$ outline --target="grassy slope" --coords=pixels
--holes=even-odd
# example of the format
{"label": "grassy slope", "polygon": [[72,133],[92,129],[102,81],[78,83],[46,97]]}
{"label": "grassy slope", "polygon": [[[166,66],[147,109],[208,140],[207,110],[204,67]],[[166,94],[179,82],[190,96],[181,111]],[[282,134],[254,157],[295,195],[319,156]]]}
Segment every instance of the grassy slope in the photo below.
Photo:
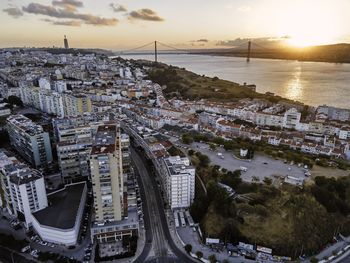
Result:
{"label": "grassy slope", "polygon": [[[296,103],[284,98],[277,96],[273,96],[259,93],[252,90],[245,86],[232,82],[216,78],[217,77],[212,78],[196,74],[185,69],[164,65],[166,64],[157,64],[149,73],[149,78],[153,81],[167,87],[164,91],[167,98],[171,98],[175,96],[181,97],[185,99],[208,99],[212,101],[234,102],[244,98],[254,98],[265,99],[275,103],[281,101],[292,103]],[[301,102],[296,104],[301,105]]]}

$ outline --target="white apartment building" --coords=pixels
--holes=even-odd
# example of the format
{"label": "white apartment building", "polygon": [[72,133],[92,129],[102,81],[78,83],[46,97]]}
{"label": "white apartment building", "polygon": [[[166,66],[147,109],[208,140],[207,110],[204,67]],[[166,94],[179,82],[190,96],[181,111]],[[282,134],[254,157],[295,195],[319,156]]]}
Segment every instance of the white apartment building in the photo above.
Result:
{"label": "white apartment building", "polygon": [[295,108],[290,108],[292,109],[287,110],[284,115],[283,122],[283,126],[284,128],[295,129],[298,127],[299,127],[299,125],[301,117],[301,113],[296,110]]}
{"label": "white apartment building", "polygon": [[255,124],[261,126],[267,126],[282,127],[283,123],[284,116],[270,114],[266,113],[258,112],[256,115]]}
{"label": "white apartment building", "polygon": [[52,156],[51,145],[49,135],[46,131],[45,133],[41,126],[36,124],[26,117],[22,115],[12,115],[7,118],[7,130],[9,134],[11,144],[18,153],[31,164],[36,167],[45,167],[52,162]]}
{"label": "white apartment building", "polygon": [[63,92],[67,91],[67,85],[65,81],[56,81],[54,84],[54,90],[59,93],[63,93]]}
{"label": "white apartment building", "polygon": [[166,192],[167,199],[172,210],[173,209],[184,208],[188,208],[192,203],[194,199],[195,193],[195,168],[190,165],[190,161],[187,157],[181,158],[178,156],[171,156],[173,157],[164,158],[162,163],[163,169],[163,177],[162,179],[164,188]]}
{"label": "white apartment building", "polygon": [[38,171],[30,168],[13,157],[8,157],[4,152],[0,152],[2,158],[2,162],[0,166],[1,184],[4,194],[4,203],[9,213],[19,218],[25,222],[27,228],[32,225],[32,213],[39,211],[47,207],[48,205],[44,180],[43,175]]}
{"label": "white apartment building", "polygon": [[50,90],[51,88],[50,81],[48,79],[44,78],[40,78],[39,81],[39,87],[42,89]]}

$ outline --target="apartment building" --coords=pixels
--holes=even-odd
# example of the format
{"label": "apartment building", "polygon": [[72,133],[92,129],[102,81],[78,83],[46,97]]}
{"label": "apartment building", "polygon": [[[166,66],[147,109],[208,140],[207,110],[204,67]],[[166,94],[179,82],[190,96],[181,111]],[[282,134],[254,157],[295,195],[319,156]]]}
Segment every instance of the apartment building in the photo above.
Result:
{"label": "apartment building", "polygon": [[64,100],[65,116],[77,116],[82,115],[86,113],[92,112],[92,106],[90,98],[84,95],[65,94],[64,96]]}
{"label": "apartment building", "polygon": [[128,236],[137,235],[138,229],[137,211],[128,209],[127,177],[129,162],[129,141],[128,137],[121,134],[119,126],[115,124],[106,124],[98,127],[94,142],[92,148],[90,158],[90,165],[93,191],[94,201],[94,223],[91,229],[91,239],[100,242],[112,242],[121,240],[123,236]]}
{"label": "apartment building", "polygon": [[28,162],[32,165],[37,168],[41,168],[45,167],[52,162],[52,154],[50,141],[48,133],[43,131],[43,128],[33,122],[28,118],[22,115],[11,115],[7,120],[7,129],[9,134],[11,146]]}
{"label": "apartment building", "polygon": [[181,158],[178,156],[171,156],[173,157],[163,158],[163,177],[162,179],[164,188],[166,192],[167,199],[172,210],[173,209],[184,208],[188,208],[192,203],[194,199],[195,193],[195,168],[190,165],[190,161],[187,157]]}
{"label": "apartment building", "polygon": [[1,186],[4,193],[4,203],[9,213],[24,221],[27,228],[31,226],[32,220],[32,213],[39,211],[47,207],[48,203],[46,193],[44,179],[43,175],[39,171],[30,168],[13,157],[8,157],[2,150],[0,154],[2,161],[0,165]]}

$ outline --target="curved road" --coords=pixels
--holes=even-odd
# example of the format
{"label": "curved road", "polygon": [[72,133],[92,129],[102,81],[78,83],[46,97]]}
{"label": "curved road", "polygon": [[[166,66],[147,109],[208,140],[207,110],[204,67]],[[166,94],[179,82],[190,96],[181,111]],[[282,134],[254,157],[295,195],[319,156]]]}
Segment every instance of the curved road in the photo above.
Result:
{"label": "curved road", "polygon": [[[177,247],[172,239],[167,223],[162,200],[154,177],[150,175],[150,169],[146,164],[146,160],[143,156],[143,152],[139,152],[132,148],[131,152],[131,156],[135,165],[136,171],[138,175],[138,179],[140,183],[140,187],[143,204],[144,217],[146,230],[146,243],[141,255],[133,262],[146,262],[169,263],[177,262],[181,263],[190,262],[196,262],[193,258],[193,260],[186,254]],[[151,249],[153,253],[150,255]]]}

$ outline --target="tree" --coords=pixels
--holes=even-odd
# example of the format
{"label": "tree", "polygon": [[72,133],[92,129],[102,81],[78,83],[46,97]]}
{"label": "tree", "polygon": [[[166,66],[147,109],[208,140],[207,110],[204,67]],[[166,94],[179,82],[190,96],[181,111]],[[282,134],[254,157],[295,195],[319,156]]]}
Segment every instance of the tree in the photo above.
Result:
{"label": "tree", "polygon": [[311,257],[310,259],[310,263],[317,263],[320,261],[315,257]]}
{"label": "tree", "polygon": [[191,135],[189,134],[183,134],[182,137],[182,142],[185,144],[191,144],[193,141],[193,139]]}
{"label": "tree", "polygon": [[267,185],[271,185],[272,183],[272,179],[267,177],[265,178],[264,178],[263,182]]}
{"label": "tree", "polygon": [[19,97],[15,96],[9,96],[7,100],[9,104],[10,104],[14,105],[13,104],[18,106],[23,107],[23,103],[21,99]]}
{"label": "tree", "polygon": [[252,178],[252,182],[259,182],[260,180],[260,178],[256,176],[253,176]]}
{"label": "tree", "polygon": [[229,263],[229,260],[227,259],[225,259],[221,262],[224,263]]}
{"label": "tree", "polygon": [[192,245],[190,244],[186,244],[184,248],[185,248],[185,250],[189,255],[191,253],[192,249]]}
{"label": "tree", "polygon": [[198,251],[195,253],[198,259],[201,259],[203,257],[203,253],[200,251]]}
{"label": "tree", "polygon": [[208,257],[208,258],[211,263],[216,263],[217,261],[216,256],[213,254]]}
{"label": "tree", "polygon": [[209,144],[210,149],[214,151],[215,149],[216,151],[216,145],[212,143]]}

